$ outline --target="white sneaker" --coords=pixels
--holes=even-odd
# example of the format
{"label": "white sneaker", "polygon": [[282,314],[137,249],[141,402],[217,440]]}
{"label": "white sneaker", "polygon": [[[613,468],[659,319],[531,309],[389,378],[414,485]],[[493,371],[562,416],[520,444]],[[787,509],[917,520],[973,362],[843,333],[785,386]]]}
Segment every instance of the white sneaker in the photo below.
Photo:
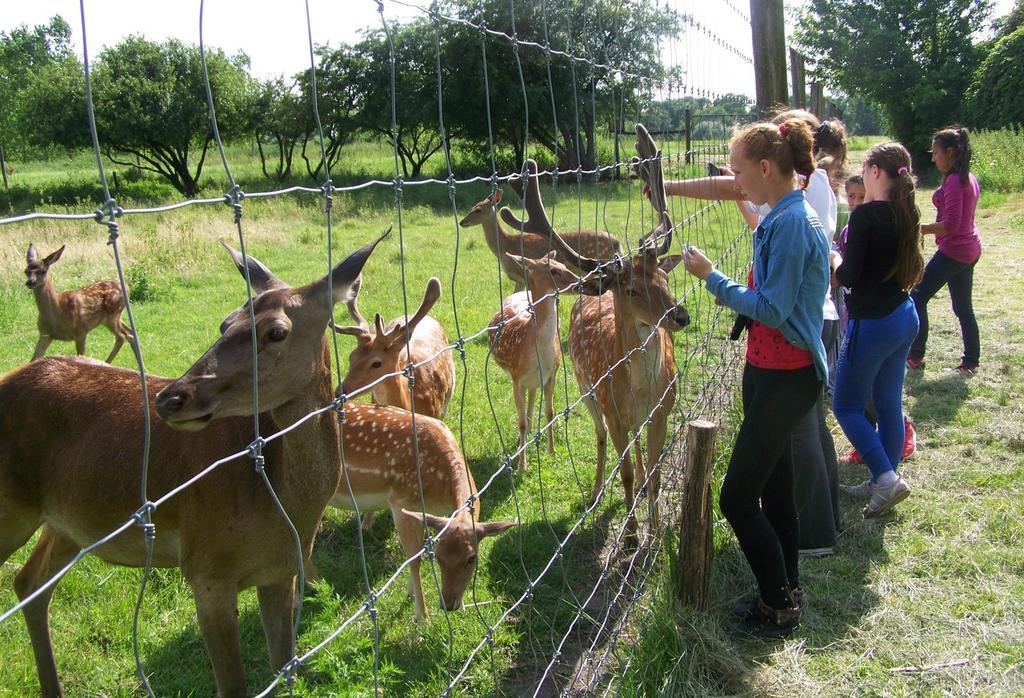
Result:
{"label": "white sneaker", "polygon": [[846,485],[840,484],[840,490],[845,493],[854,497],[864,499],[869,499],[872,495],[872,491],[875,485],[870,478],[857,485]]}
{"label": "white sneaker", "polygon": [[889,512],[894,506],[908,497],[911,491],[910,487],[901,476],[896,475],[896,479],[889,485],[874,484],[871,490],[870,500],[863,510],[863,518],[873,518]]}

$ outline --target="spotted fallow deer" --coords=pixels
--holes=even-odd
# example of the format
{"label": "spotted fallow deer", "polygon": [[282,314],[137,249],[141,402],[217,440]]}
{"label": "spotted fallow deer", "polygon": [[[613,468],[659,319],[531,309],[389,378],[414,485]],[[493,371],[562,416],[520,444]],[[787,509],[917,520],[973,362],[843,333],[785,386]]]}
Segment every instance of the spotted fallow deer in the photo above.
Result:
{"label": "spotted fallow deer", "polygon": [[[404,370],[410,363],[414,364],[412,391],[405,375],[391,376],[376,384],[372,390],[374,402],[412,411],[414,406],[416,413],[442,420],[454,391],[455,365],[450,351],[445,351],[449,344],[442,325],[427,314],[440,297],[441,289],[439,279],[431,278],[428,282],[423,302],[412,318],[395,318],[385,328],[380,314],[376,314],[373,331],[359,310],[357,300],[361,279],[356,285],[356,291],[348,305],[349,313],[359,325],[341,327],[335,326],[336,332],[357,337],[357,347],[349,354],[349,369],[337,392],[352,395],[360,388],[371,384],[385,376]],[[363,528],[368,531],[374,521],[374,511],[367,511],[363,519]],[[407,347],[407,331],[411,333]]]}
{"label": "spotted fallow deer", "polygon": [[[690,323],[686,308],[677,304],[668,283],[668,272],[683,260],[681,256],[665,256],[670,248],[673,230],[666,204],[661,154],[645,128],[637,123],[638,172],[651,191],[651,200],[659,224],[641,239],[639,251],[623,265],[604,265],[602,282],[609,291],[598,297],[581,295],[572,309],[569,334],[569,352],[581,392],[595,391],[585,402],[593,420],[597,437],[597,468],[591,503],[599,497],[604,478],[607,436],[610,432],[615,451],[622,460],[620,472],[624,488],[627,511],[632,510],[634,502],[634,472],[629,453],[630,436],[647,427],[647,460],[650,464],[659,458],[666,438],[668,417],[674,404],[676,367],[671,334]],[[546,217],[535,179],[531,179],[526,199],[531,217],[566,255],[576,255],[576,266],[587,273],[602,269],[602,262],[578,254],[552,229]],[[652,469],[648,484],[652,520],[656,522],[660,480],[657,469]],[[637,475],[643,483],[643,457],[638,443]],[[626,526],[635,531],[635,519],[631,516]]]}
{"label": "spotted fallow deer", "polygon": [[[556,385],[555,377],[562,356],[560,343],[558,310],[554,295],[555,289],[570,293],[579,292],[600,295],[600,286],[592,280],[582,281],[577,275],[555,259],[556,253],[552,252],[537,260],[509,254],[509,259],[521,268],[528,281],[528,291],[515,293],[504,300],[500,311],[491,318],[488,331],[490,347],[496,362],[512,378],[519,430],[519,469],[525,469],[527,465],[525,446],[527,433],[531,430],[534,407],[537,390],[542,388],[547,422],[553,419],[553,396]],[[547,434],[548,452],[554,453],[553,431],[549,429]],[[532,302],[532,314],[528,311]]]}
{"label": "spotted fallow deer", "polygon": [[[526,225],[528,233],[507,233],[498,221],[497,206],[502,200],[502,191],[498,190],[492,195],[477,203],[460,222],[461,227],[483,226],[487,245],[498,259],[503,273],[513,281],[515,292],[523,291],[526,286],[526,277],[522,267],[511,260],[508,255],[518,255],[533,259],[541,259],[554,249],[563,264],[572,264],[572,260],[554,247],[544,234],[537,234],[537,227],[529,223],[524,224],[509,213],[516,226]],[[621,243],[613,236],[605,232],[582,230],[564,235],[564,240],[574,249],[581,250],[584,255],[600,259],[611,259],[622,253]],[[533,163],[533,172],[536,173],[536,163]]]}
{"label": "spotted fallow deer", "polygon": [[[334,412],[317,416],[323,432],[287,439],[285,445],[304,438],[312,442],[292,456],[286,449],[286,462],[333,472],[335,489],[328,498],[333,507],[354,509],[349,493],[350,486],[361,511],[370,511],[390,506],[403,548],[411,557],[424,541],[424,525],[439,529],[449,522],[444,516],[464,504],[477,490],[455,437],[441,421],[393,407],[345,402],[342,426]],[[330,306],[315,284],[293,289],[273,275],[267,267],[252,257],[248,257],[249,277],[260,293],[254,301],[256,325],[260,337],[259,356],[261,410],[266,403],[276,404],[280,391],[299,391],[296,408],[284,415],[273,414],[275,422],[284,425],[332,401],[330,361],[324,331],[330,321]],[[199,426],[224,413],[231,415],[252,411],[247,379],[252,370],[251,327],[247,309],[243,307],[224,320],[221,339],[178,380],[162,390],[156,401],[161,417],[180,427]],[[435,554],[442,573],[441,604],[444,610],[457,610],[476,565],[479,539],[507,530],[513,523],[478,521],[479,502],[470,509],[460,511],[437,542]],[[417,559],[410,563],[410,590],[416,602],[416,619],[427,616]],[[357,273],[335,281],[334,302],[346,295],[349,300]],[[309,506],[321,507],[322,491],[318,489]],[[233,252],[236,263],[243,270],[241,256]],[[414,417],[417,449],[412,447]]]}
{"label": "spotted fallow deer", "polygon": [[[145,423],[138,373],[77,357],[46,357],[29,363],[0,378],[0,563],[42,529],[38,542],[13,582],[19,598],[29,597],[83,548],[128,520],[140,505],[141,461]],[[161,505],[154,513],[153,565],[179,568],[193,590],[200,630],[206,644],[220,697],[243,696],[246,690],[239,640],[237,597],[240,590],[255,585],[273,669],[278,670],[294,656],[293,619],[297,565],[295,544],[249,457],[224,464]],[[155,501],[225,455],[245,450],[254,436],[251,393],[252,349],[248,309],[242,308],[223,321],[221,337],[181,380],[148,376],[152,428],[147,497]],[[288,425],[333,399],[325,331],[333,304],[345,298],[376,242],[350,255],[322,279],[297,289],[286,286],[251,256],[247,261],[254,287],[259,293],[254,299],[259,357],[259,391],[262,433],[270,433],[276,424]],[[307,560],[324,511],[337,490],[341,476],[336,415],[331,412],[313,417],[263,449],[266,473],[297,531]],[[52,586],[23,609],[44,697],[62,695],[47,625]],[[142,567],[146,558],[143,530],[133,526],[94,552],[112,564]]]}
{"label": "spotted fallow deer", "polygon": [[34,245],[30,244],[27,253],[26,286],[33,290],[39,314],[37,322],[39,336],[32,358],[37,359],[43,356],[53,340],[75,341],[77,355],[85,354],[87,334],[100,325],[106,326],[115,336],[115,343],[105,362],[110,363],[116,357],[125,341],[133,341],[132,331],[120,319],[125,306],[125,301],[118,282],[106,280],[96,282],[81,289],[57,293],[48,272],[50,267],[59,260],[65,250],[64,246],[40,260]]}
{"label": "spotted fallow deer", "polygon": [[[431,278],[428,282],[423,301],[413,316],[395,318],[385,326],[380,314],[376,315],[373,330],[360,313],[355,297],[349,304],[349,312],[359,325],[335,327],[336,332],[356,337],[358,346],[349,354],[349,368],[340,388],[341,392],[351,395],[359,388],[369,385],[384,376],[403,371],[410,363],[417,364],[413,371],[413,384],[411,394],[408,379],[405,375],[394,375],[376,384],[371,391],[376,404],[395,406],[411,412],[414,405],[416,413],[439,419],[443,418],[454,391],[455,367],[450,351],[444,351],[449,345],[443,326],[427,314],[440,297],[441,287],[438,278]],[[407,331],[410,335],[407,347]]]}

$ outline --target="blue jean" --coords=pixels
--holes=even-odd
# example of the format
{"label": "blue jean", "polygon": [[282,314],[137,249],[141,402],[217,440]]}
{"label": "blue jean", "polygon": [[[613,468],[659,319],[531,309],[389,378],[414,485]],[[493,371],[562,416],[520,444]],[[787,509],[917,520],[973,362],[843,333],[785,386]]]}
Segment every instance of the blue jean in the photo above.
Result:
{"label": "blue jean", "polygon": [[915,304],[920,323],[919,332],[911,348],[910,356],[918,361],[924,359],[929,327],[927,311],[927,303],[944,285],[948,286],[953,311],[959,321],[964,344],[963,364],[971,368],[978,367],[980,359],[980,340],[978,323],[974,314],[972,301],[973,273],[977,260],[970,263],[959,262],[938,251],[927,264],[922,278],[912,291],[911,296]]}
{"label": "blue jean", "polygon": [[[888,471],[895,471],[902,456],[904,429],[902,394],[907,359],[911,345],[918,333],[919,323],[913,300],[908,299],[882,319],[850,319],[840,355],[833,404],[833,411],[846,436],[862,456],[874,479]],[[864,413],[865,400],[869,395],[873,398],[877,420],[877,428],[871,425]]]}

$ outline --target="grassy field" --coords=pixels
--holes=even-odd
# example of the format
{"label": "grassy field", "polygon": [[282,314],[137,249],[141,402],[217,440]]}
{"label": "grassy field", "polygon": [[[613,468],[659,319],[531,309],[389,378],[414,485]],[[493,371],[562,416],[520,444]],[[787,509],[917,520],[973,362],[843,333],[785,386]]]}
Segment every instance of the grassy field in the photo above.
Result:
{"label": "grassy field", "polygon": [[[976,277],[976,304],[983,337],[983,371],[968,380],[941,370],[957,364],[959,334],[943,292],[932,303],[933,330],[926,373],[907,384],[907,408],[918,426],[921,450],[905,467],[915,492],[892,519],[865,523],[855,502],[846,500],[839,555],[802,564],[808,600],[804,626],[797,637],[778,644],[736,643],[724,633],[727,603],[749,592],[753,584],[727,523],[717,517],[712,610],[690,614],[673,606],[668,556],[662,559],[614,656],[613,690],[626,695],[1002,695],[1019,693],[1024,685],[1024,467],[1021,405],[1024,401],[1024,303],[1003,289],[1024,268],[1024,200],[1018,190],[984,183],[985,191],[979,216],[986,251]],[[431,620],[416,627],[403,578],[380,601],[380,679],[387,695],[439,694],[482,636],[552,557],[557,540],[582,516],[593,475],[593,434],[587,414],[578,410],[558,433],[555,457],[531,452],[531,470],[499,477],[483,497],[483,520],[519,518],[524,524],[482,546],[481,563],[462,612],[440,613],[432,575],[423,573]],[[244,300],[244,287],[216,240],[236,236],[229,210],[214,206],[123,219],[121,241],[148,371],[177,376],[214,341],[220,320]],[[401,230],[376,252],[367,269],[361,309],[391,317],[401,313],[400,272],[404,261],[410,306],[417,304],[428,276],[439,275],[445,289],[434,313],[454,339],[457,325],[465,336],[484,326],[500,302],[497,268],[479,229],[459,230],[454,221],[487,192],[483,186],[458,187],[456,216],[442,187],[406,187]],[[527,602],[510,615],[458,685],[466,695],[529,693],[603,565],[603,553],[622,520],[621,488],[616,484]],[[55,650],[68,695],[136,695],[129,620],[141,573],[88,558],[63,581],[50,608]],[[21,273],[29,240],[46,253],[66,242],[68,250],[53,272],[59,290],[114,276],[105,230],[94,223],[33,223],[6,227],[0,254],[0,370],[12,369],[30,357],[35,340],[35,309]],[[212,682],[189,591],[177,571],[158,571],[147,595],[141,626],[142,656],[158,695],[209,695]],[[487,357],[485,341],[467,345],[467,372],[458,366],[458,388],[467,387],[464,405],[454,402],[447,418],[480,485],[497,470],[517,435],[509,380]],[[246,201],[243,222],[251,251],[289,282],[302,283],[326,271],[326,236],[322,214],[313,196]],[[298,648],[308,650],[358,608],[364,600],[353,515],[330,510],[313,555],[324,578],[308,601]],[[301,671],[298,695],[365,695],[373,692],[372,626],[364,617]],[[587,185],[579,195],[564,183],[557,191],[556,223],[601,227],[634,241],[651,219],[634,183]],[[696,322],[676,337],[677,359],[683,372],[679,412],[722,377],[708,372],[729,351],[720,338],[702,339],[720,313],[680,269],[670,278]],[[335,197],[336,259],[396,222],[390,189],[379,188]],[[739,230],[731,205],[702,210],[689,201],[673,200],[675,221],[687,221],[682,240],[718,253]],[[34,693],[35,669],[24,623],[17,617],[0,625],[0,650],[5,658],[0,696]],[[243,652],[251,690],[271,679],[252,591],[241,596]],[[369,578],[378,587],[403,558],[389,515],[383,515],[366,539]],[[42,192],[67,173],[77,181],[92,176],[88,156],[69,161],[25,164],[18,172]],[[0,567],[0,607],[15,603],[11,582],[29,546]],[[1002,161],[1014,146],[996,136],[1001,153],[977,155],[995,172],[1012,172]],[[113,339],[102,329],[90,336],[89,355],[103,359]],[[578,397],[574,380],[562,373],[555,410]],[[256,177],[251,158],[239,152],[238,177]],[[167,191],[143,193],[140,202],[174,199]],[[717,474],[724,472],[729,442],[721,439]],[[856,466],[841,471],[844,482],[857,481],[864,473]],[[92,193],[68,210],[90,211]],[[728,271],[738,274],[746,261],[733,255]],[[921,191],[921,207],[930,216],[930,191]],[[116,364],[133,367],[131,352],[123,351]],[[71,344],[57,342],[50,353],[71,353]],[[673,533],[665,532],[663,549],[674,550]],[[219,193],[222,182],[214,176],[208,193]],[[848,445],[836,428],[839,451]]]}
{"label": "grassy field", "polygon": [[[482,519],[519,519],[523,525],[483,545],[478,574],[465,599],[470,608],[449,615],[439,612],[434,577],[423,568],[430,620],[417,628],[403,578],[380,600],[380,682],[388,694],[438,695],[485,633],[550,560],[558,541],[583,514],[593,478],[594,433],[586,410],[577,410],[557,433],[555,457],[531,452],[532,469],[522,474],[500,476],[482,498]],[[244,284],[216,240],[236,237],[230,209],[217,205],[123,219],[120,241],[148,371],[159,375],[178,376],[215,340],[220,320],[245,300]],[[407,188],[401,226],[368,263],[360,307],[392,318],[402,312],[401,273],[404,264],[410,307],[415,307],[431,274],[441,277],[445,293],[433,312],[453,339],[485,327],[501,300],[496,264],[478,229],[458,229],[444,186]],[[516,693],[544,665],[578,607],[578,591],[592,584],[602,564],[601,551],[623,517],[621,486],[615,485],[538,586],[533,597],[496,630],[494,649],[484,649],[459,687],[467,694]],[[57,660],[69,695],[129,696],[137,694],[130,640],[131,610],[140,579],[140,571],[113,567],[90,557],[69,574],[56,593],[50,616]],[[0,254],[0,331],[9,339],[0,346],[0,370],[10,370],[27,360],[35,342],[35,305],[23,282],[24,254],[30,240],[45,254],[66,242],[68,250],[51,272],[58,289],[74,288],[115,273],[105,229],[95,223],[34,222],[6,227]],[[142,656],[158,695],[209,695],[212,680],[188,588],[176,571],[158,571],[148,593],[141,623]],[[467,369],[457,366],[458,389],[447,420],[463,447],[479,485],[498,469],[516,440],[515,411],[508,378],[488,359],[485,338],[467,345]],[[268,264],[282,278],[299,285],[326,272],[325,220],[313,196],[246,201],[243,221],[250,252]],[[330,510],[313,555],[323,579],[306,605],[299,648],[307,651],[361,606],[365,597],[353,515]],[[652,218],[636,183],[586,185],[579,197],[568,185],[544,194],[560,226],[599,226],[635,243]],[[308,695],[365,695],[373,690],[372,626],[364,616],[302,670],[298,691]],[[397,222],[391,190],[383,188],[335,198],[335,260]],[[679,414],[709,380],[704,370],[721,352],[702,338],[721,313],[701,290],[686,300],[695,323],[676,339],[681,370]],[[734,207],[717,205],[701,213],[691,202],[673,201],[683,240],[717,253],[741,231]],[[23,695],[36,690],[35,667],[21,617],[0,624],[0,650],[5,658],[0,694]],[[251,690],[271,679],[253,591],[240,597],[243,649]],[[389,516],[384,515],[366,537],[368,576],[377,589],[404,558]],[[0,607],[15,603],[11,580],[30,549],[28,545],[0,568]],[[487,193],[484,186],[458,188],[458,218]],[[102,328],[89,337],[88,355],[104,358],[113,339]],[[574,379],[562,372],[555,410],[578,397]],[[679,298],[695,286],[680,266],[670,279]],[[749,257],[742,247],[728,259],[734,273]],[[124,350],[114,363],[133,367],[131,351]],[[71,344],[55,342],[49,353],[71,353]],[[571,299],[561,302],[562,319],[567,322]],[[343,361],[352,340],[341,340]]]}
{"label": "grassy field", "polygon": [[[907,380],[905,406],[918,428],[919,452],[903,468],[914,494],[892,516],[879,520],[863,520],[859,502],[843,498],[843,526],[836,556],[801,562],[801,578],[807,595],[801,631],[785,642],[736,642],[725,633],[729,603],[749,594],[754,582],[726,522],[717,515],[711,609],[702,615],[682,610],[673,602],[668,564],[663,567],[648,609],[636,619],[635,637],[622,639],[613,685],[617,693],[628,696],[735,695],[779,696],[924,695],[1020,695],[1024,688],[1024,454],[1024,302],[1010,289],[1024,268],[1024,194],[1017,192],[987,194],[977,215],[985,250],[976,272],[974,301],[983,341],[982,367],[977,376],[966,378],[949,370],[958,364],[963,346],[945,290],[929,304],[931,327],[926,371]],[[840,467],[841,481],[855,484],[866,475],[863,466]],[[927,221],[933,214],[929,190],[920,190],[918,199]],[[849,445],[833,422],[837,450],[844,453]],[[716,491],[728,460],[726,450],[717,466]]]}

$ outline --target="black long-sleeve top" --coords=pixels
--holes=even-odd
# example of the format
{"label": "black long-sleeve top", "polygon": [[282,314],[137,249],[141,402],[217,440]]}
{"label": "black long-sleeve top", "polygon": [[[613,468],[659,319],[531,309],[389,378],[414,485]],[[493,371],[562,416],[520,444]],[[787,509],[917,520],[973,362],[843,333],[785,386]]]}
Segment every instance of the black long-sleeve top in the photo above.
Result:
{"label": "black long-sleeve top", "polygon": [[898,247],[895,212],[888,201],[875,201],[859,205],[850,216],[848,240],[842,264],[835,271],[840,284],[850,289],[847,304],[849,316],[856,319],[882,318],[888,315],[908,298],[908,293],[902,289],[894,277],[886,278],[894,269]]}

